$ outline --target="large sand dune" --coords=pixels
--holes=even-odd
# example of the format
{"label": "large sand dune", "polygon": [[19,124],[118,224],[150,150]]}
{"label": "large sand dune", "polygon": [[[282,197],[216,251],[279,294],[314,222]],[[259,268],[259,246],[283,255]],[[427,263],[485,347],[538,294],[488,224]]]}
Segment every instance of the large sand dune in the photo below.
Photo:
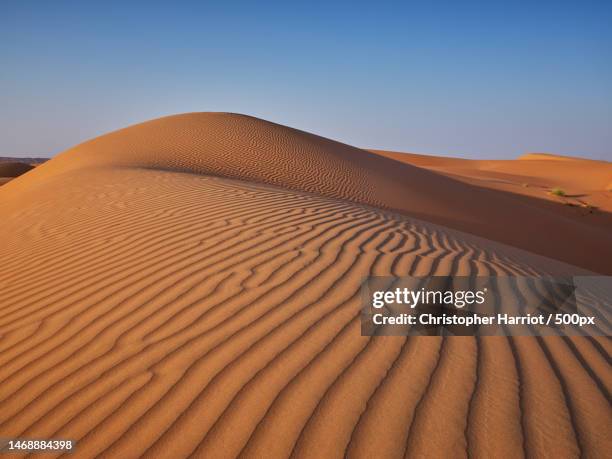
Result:
{"label": "large sand dune", "polygon": [[196,113],[162,118],[126,128],[97,138],[69,150],[40,167],[36,178],[15,187],[15,193],[44,177],[92,167],[129,167],[192,172],[269,184],[399,211],[405,214],[499,241],[602,273],[612,273],[612,234],[607,230],[583,224],[579,219],[560,219],[557,213],[515,200],[494,190],[483,191],[479,188],[433,172],[311,134],[248,116],[219,113]]}
{"label": "large sand dune", "polygon": [[[600,457],[610,450],[610,341],[606,338],[416,338],[359,336],[360,284],[366,275],[480,274],[485,275],[568,275],[610,271],[610,234],[593,224],[550,228],[559,216],[514,200],[431,171],[254,118],[224,114],[190,114],[145,123],[86,142],[0,188],[0,256],[0,437],[71,438],[78,441],[77,457],[139,457],[329,457],[524,457]],[[525,251],[546,237],[554,240],[540,250],[546,257]],[[550,236],[558,230],[567,241]],[[567,242],[573,237],[581,250]]]}

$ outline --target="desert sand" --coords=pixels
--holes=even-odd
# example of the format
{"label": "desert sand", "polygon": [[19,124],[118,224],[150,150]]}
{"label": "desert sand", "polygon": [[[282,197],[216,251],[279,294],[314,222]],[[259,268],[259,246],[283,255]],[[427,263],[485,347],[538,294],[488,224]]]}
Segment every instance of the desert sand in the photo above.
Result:
{"label": "desert sand", "polygon": [[[0,288],[0,437],[65,438],[77,440],[76,457],[357,457],[602,457],[612,449],[610,340],[606,338],[518,337],[364,337],[359,334],[360,284],[367,275],[573,275],[612,272],[612,233],[604,204],[585,215],[543,193],[547,186],[562,186],[576,194],[606,193],[608,162],[592,168],[592,177],[537,165],[574,163],[543,158],[514,160],[497,168],[372,152],[248,116],[217,113],[198,113],[161,118],[104,135],[68,150],[0,188]],[[518,176],[529,191],[515,185]]]}
{"label": "desert sand", "polygon": [[[612,163],[606,162],[541,153],[521,155],[517,160],[472,160],[373,150],[374,153],[435,172],[483,189],[503,191],[507,197],[520,201],[523,205],[536,206],[548,213],[552,212],[563,218],[557,221],[559,226],[570,224],[597,225],[608,232],[612,225]],[[565,195],[559,196],[550,192],[556,188],[562,190]]]}

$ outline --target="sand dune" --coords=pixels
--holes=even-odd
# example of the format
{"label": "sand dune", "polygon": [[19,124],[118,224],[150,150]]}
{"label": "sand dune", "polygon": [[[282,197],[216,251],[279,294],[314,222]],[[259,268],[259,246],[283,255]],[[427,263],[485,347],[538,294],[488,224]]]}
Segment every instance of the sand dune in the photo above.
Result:
{"label": "sand dune", "polygon": [[[39,163],[36,159],[30,158],[24,158],[18,161],[17,158],[0,157],[0,186],[5,184],[17,177],[31,170]],[[32,163],[27,161],[31,159],[35,161]]]}
{"label": "sand dune", "polygon": [[[369,152],[311,134],[248,116],[219,113],[196,113],[162,118],[126,128],[97,138],[69,150],[38,168],[36,177],[18,186],[19,180],[11,184],[16,194],[31,182],[49,176],[92,167],[133,167],[201,173],[274,185],[289,189],[309,192],[398,211],[405,214],[499,241],[602,273],[612,273],[612,234],[604,229],[587,225],[576,219],[559,219],[557,213],[546,211],[509,198],[506,193],[484,192],[479,188],[409,164],[402,164]],[[597,252],[601,257],[591,256]]]}
{"label": "sand dune", "polygon": [[[558,217],[553,213],[524,222],[521,237],[494,238],[521,225],[507,221],[484,221],[480,211],[494,210],[505,197],[487,198],[482,190],[440,174],[254,118],[223,114],[193,114],[152,121],[92,140],[70,150],[0,189],[0,257],[0,437],[71,438],[78,441],[77,457],[343,457],[515,457],[544,455],[551,457],[601,457],[612,447],[607,427],[612,421],[609,401],[612,382],[608,338],[443,338],[361,337],[359,328],[360,284],[366,275],[480,274],[485,275],[568,275],[610,270],[609,262],[568,247],[553,260],[524,250],[529,233]],[[583,252],[596,248],[603,259],[611,248],[600,228],[580,225],[556,229],[565,237],[577,236]],[[523,204],[510,208],[522,218],[543,213]],[[576,258],[583,268],[558,261]],[[561,241],[553,241],[545,250],[559,249]]]}
{"label": "sand dune", "polygon": [[19,162],[0,162],[0,177],[16,177],[34,168],[31,165]]}
{"label": "sand dune", "polygon": [[[472,160],[373,150],[377,154],[404,163],[411,164],[485,190],[501,191],[506,198],[513,199],[518,205],[534,207],[549,214],[554,214],[556,222],[550,229],[578,225],[583,227],[596,226],[607,232],[612,228],[612,196],[609,191],[612,178],[612,163],[608,162],[540,154],[524,155],[517,160]],[[556,188],[564,191],[565,196],[558,196],[550,192]],[[608,243],[602,240],[602,244]]]}
{"label": "sand dune", "polygon": [[522,160],[546,160],[569,161],[574,161],[587,162],[592,161],[601,163],[603,161],[596,161],[578,157],[559,155],[548,153],[527,153],[522,155],[517,159]]}
{"label": "sand dune", "polygon": [[[555,186],[566,186],[566,188],[577,188],[584,191],[604,191],[606,185],[612,178],[612,163],[585,159],[575,159],[570,157],[556,156],[551,160],[546,156],[532,154],[524,155],[516,160],[473,160],[432,156],[375,150],[371,150],[377,154],[434,171],[444,172],[458,176],[469,176],[493,179],[497,178],[511,180],[520,185],[540,185],[549,189]],[[523,161],[528,157],[529,161]]]}

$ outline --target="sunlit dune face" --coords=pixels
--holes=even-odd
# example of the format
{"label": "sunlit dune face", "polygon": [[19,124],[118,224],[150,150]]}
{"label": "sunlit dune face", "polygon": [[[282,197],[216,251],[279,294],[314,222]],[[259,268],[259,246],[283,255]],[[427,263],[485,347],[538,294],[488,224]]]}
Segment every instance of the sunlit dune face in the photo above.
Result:
{"label": "sunlit dune face", "polygon": [[[513,198],[430,170],[253,118],[226,114],[190,114],[144,123],[82,144],[0,188],[0,255],[3,261],[0,282],[0,437],[67,438],[77,441],[76,457],[383,457],[424,457],[603,456],[610,443],[602,427],[611,423],[606,388],[611,346],[607,338],[459,337],[369,337],[360,335],[361,284],[370,275],[568,276],[609,270],[610,233]],[[546,257],[528,250],[537,247]]]}

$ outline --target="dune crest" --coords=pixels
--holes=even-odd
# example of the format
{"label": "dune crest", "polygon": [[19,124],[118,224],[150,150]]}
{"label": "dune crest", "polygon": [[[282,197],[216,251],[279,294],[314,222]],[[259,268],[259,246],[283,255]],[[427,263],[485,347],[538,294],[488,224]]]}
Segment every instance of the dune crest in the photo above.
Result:
{"label": "dune crest", "polygon": [[[296,191],[303,191],[391,210],[505,243],[603,273],[612,273],[612,235],[601,229],[583,225],[579,221],[559,220],[558,216],[508,198],[504,193],[483,192],[478,188],[443,175],[305,132],[248,116],[224,113],[192,113],[166,117],[131,126],[93,139],[68,150],[41,166],[27,177],[15,180],[3,187],[3,194],[18,193],[25,187],[58,174],[67,174],[77,170],[126,167],[196,173],[272,185]],[[594,250],[602,254],[596,260],[590,255]],[[581,241],[578,246],[567,241]]]}
{"label": "dune crest", "polygon": [[554,154],[550,153],[526,153],[516,158],[519,160],[542,160],[565,161],[590,161],[603,162],[601,161],[591,160],[585,158]]}

